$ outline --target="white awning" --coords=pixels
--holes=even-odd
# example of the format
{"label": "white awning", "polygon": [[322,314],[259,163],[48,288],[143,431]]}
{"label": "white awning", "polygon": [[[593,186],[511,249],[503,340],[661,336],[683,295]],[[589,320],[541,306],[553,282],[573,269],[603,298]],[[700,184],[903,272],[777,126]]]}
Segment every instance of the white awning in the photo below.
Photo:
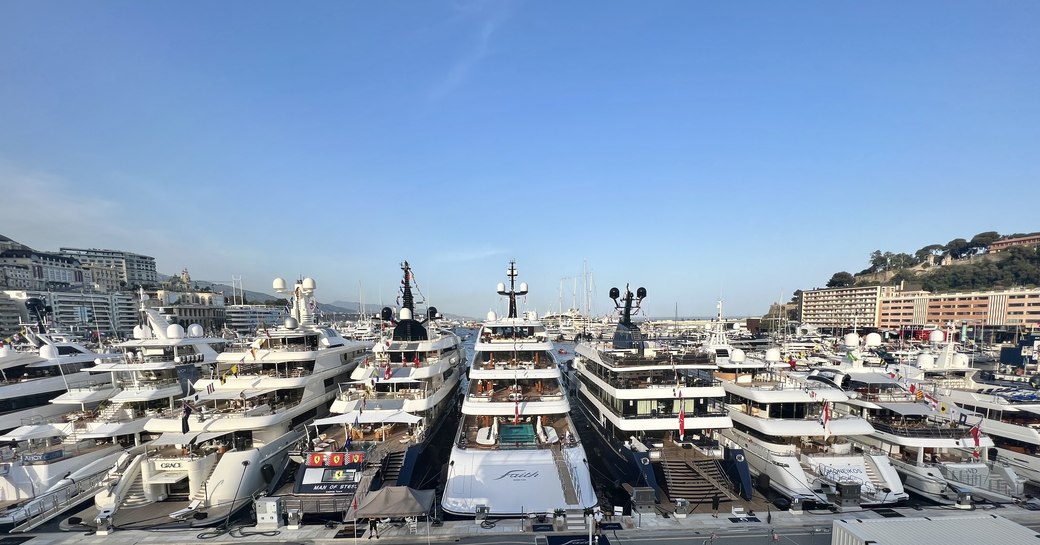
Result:
{"label": "white awning", "polygon": [[32,425],[22,426],[15,429],[0,437],[0,441],[22,441],[55,437],[62,437],[70,434],[72,429],[72,424],[65,423],[56,425],[48,424]]}
{"label": "white awning", "polygon": [[188,478],[188,473],[181,471],[162,471],[152,475],[152,476],[148,478],[148,484],[172,484]]}
{"label": "white awning", "polygon": [[200,392],[183,398],[192,402],[200,402],[221,400],[242,399],[251,399],[277,391],[277,389],[231,389],[225,388],[223,389],[216,389],[213,393]]}
{"label": "white awning", "polygon": [[172,445],[185,445],[193,442],[200,443],[231,433],[231,431],[225,432],[190,432],[186,434],[168,432],[163,434],[158,438],[149,444],[153,446]]}
{"label": "white awning", "polygon": [[931,408],[929,404],[922,403],[878,403],[879,406],[901,415],[908,416],[920,416],[939,415],[938,411]]}
{"label": "white awning", "polygon": [[140,433],[144,429],[147,419],[139,418],[127,422],[117,423],[109,423],[100,425],[84,433],[77,434],[77,437],[83,439],[98,439],[114,437],[120,435],[124,435]]}
{"label": "white awning", "polygon": [[346,424],[352,424],[356,422],[360,424],[383,423],[401,423],[414,424],[422,421],[421,417],[402,411],[378,410],[366,410],[364,411],[353,411],[339,415],[322,419],[315,420],[313,425]]}

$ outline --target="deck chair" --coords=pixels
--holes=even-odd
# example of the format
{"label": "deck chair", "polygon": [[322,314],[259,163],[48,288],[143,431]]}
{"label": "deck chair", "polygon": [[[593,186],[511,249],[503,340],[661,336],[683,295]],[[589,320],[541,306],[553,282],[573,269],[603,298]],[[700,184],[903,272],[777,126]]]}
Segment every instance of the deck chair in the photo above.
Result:
{"label": "deck chair", "polygon": [[169,514],[169,517],[178,520],[184,520],[190,517],[203,506],[203,500],[197,499],[191,502],[188,507]]}

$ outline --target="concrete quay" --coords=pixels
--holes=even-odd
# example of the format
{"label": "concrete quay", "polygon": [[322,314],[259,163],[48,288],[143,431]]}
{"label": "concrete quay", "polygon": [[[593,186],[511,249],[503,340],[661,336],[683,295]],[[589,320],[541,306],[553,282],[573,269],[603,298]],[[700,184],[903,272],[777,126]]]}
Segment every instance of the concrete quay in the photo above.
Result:
{"label": "concrete quay", "polygon": [[[927,518],[997,515],[1031,528],[1040,528],[1040,510],[1028,509],[1039,505],[1028,504],[995,506],[986,504],[969,511],[947,506],[931,506],[919,508],[851,509],[838,513],[827,511],[805,511],[800,514],[782,511],[746,513],[720,512],[717,519],[709,513],[698,512],[680,518],[650,513],[607,519],[603,535],[612,543],[671,541],[678,543],[725,543],[728,539],[760,537],[755,542],[829,543],[834,520],[877,519],[898,517]],[[174,530],[123,530],[116,528],[107,536],[98,535],[88,526],[75,527],[73,531],[47,531],[22,534],[30,545],[64,545],[74,543],[81,545],[182,545],[248,543],[301,543],[321,545],[348,545],[354,542],[372,544],[365,522],[360,522],[356,539],[338,524],[334,527],[316,524],[290,529],[284,525],[276,529],[232,525],[230,529],[185,528]],[[549,537],[588,536],[588,529],[564,531],[559,523],[552,532],[534,531],[535,519],[500,519],[484,526],[474,520],[446,521],[440,526],[427,525],[421,520],[413,527],[406,523],[380,523],[378,543],[519,543],[546,544]],[[13,535],[0,540],[0,545],[19,543]],[[801,541],[792,536],[803,536]]]}

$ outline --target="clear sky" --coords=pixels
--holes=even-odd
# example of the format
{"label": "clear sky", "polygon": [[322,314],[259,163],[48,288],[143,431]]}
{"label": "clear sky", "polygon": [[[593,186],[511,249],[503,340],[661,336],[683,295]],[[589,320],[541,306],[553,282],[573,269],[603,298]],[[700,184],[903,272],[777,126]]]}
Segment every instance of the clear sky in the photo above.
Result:
{"label": "clear sky", "polygon": [[609,286],[646,286],[649,315],[711,315],[720,296],[729,315],[763,314],[772,301],[824,284],[835,271],[861,271],[873,250],[905,252],[990,230],[1006,233],[1040,231],[1040,3],[1034,1],[806,2],[463,2],[69,1],[9,0],[0,6],[0,233],[45,251],[67,246],[123,249],[154,256],[160,271],[172,275],[187,267],[194,278],[227,282],[240,275],[246,288],[269,292],[273,277],[314,276],[320,301],[391,300],[398,286],[400,261],[408,258],[427,297],[442,310],[476,317],[502,307],[493,290],[512,258],[531,288],[526,307],[542,312],[557,307],[563,277],[566,307],[584,262],[594,274],[596,310],[607,310]]}

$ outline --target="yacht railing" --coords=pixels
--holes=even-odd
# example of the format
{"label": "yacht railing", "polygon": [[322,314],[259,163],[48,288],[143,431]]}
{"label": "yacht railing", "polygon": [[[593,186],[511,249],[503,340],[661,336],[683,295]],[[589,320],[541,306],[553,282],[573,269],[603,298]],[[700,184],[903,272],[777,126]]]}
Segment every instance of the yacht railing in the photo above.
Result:
{"label": "yacht railing", "polygon": [[403,389],[395,391],[365,391],[354,389],[352,384],[340,384],[340,392],[337,398],[342,401],[359,401],[364,399],[371,400],[421,400],[430,397],[430,391],[426,389]]}
{"label": "yacht railing", "polygon": [[921,425],[887,423],[875,421],[870,421],[871,425],[878,431],[904,437],[929,438],[945,438],[960,439],[969,435],[967,430],[957,427],[941,427],[937,424]]}

